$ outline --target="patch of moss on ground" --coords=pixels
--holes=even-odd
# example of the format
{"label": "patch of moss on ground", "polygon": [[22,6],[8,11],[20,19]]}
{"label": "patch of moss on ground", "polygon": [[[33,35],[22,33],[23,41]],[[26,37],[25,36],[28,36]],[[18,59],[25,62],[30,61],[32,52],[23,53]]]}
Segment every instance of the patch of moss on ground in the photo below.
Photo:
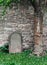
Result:
{"label": "patch of moss on ground", "polygon": [[12,54],[1,52],[0,53],[0,65],[47,65],[47,55],[42,57],[38,57],[33,55],[30,56],[29,54],[31,53],[30,49],[28,52],[27,50],[19,54]]}

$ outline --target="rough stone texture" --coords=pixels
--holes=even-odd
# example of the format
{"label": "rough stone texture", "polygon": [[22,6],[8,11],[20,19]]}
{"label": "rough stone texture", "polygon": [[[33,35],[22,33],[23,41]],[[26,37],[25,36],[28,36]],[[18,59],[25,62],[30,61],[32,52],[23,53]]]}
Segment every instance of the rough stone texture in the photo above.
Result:
{"label": "rough stone texture", "polygon": [[45,12],[43,20],[43,42],[45,46],[45,47],[43,48],[47,50],[47,12]]}
{"label": "rough stone texture", "polygon": [[18,33],[14,32],[15,33],[11,34],[10,39],[9,49],[9,53],[20,53],[22,50],[21,37],[20,33],[16,32]]}
{"label": "rough stone texture", "polygon": [[[19,7],[15,6],[15,10],[11,9],[9,11],[9,8],[7,8],[7,12],[5,16],[2,16],[1,12],[2,12],[3,7],[0,7],[0,46],[1,46],[7,43],[8,42],[8,38],[10,34],[16,31],[19,31],[20,32],[22,36],[22,40],[23,48],[29,48],[27,47],[32,46],[33,42],[33,34],[34,28],[33,30],[34,24],[34,10],[32,6],[29,6],[28,9],[22,6],[17,6]],[[47,49],[47,13],[45,12],[43,26],[43,35],[44,43],[43,41],[44,45],[46,45],[45,49],[46,47]]]}
{"label": "rough stone texture", "polygon": [[8,42],[8,38],[10,34],[16,31],[16,32],[20,32],[22,37],[22,40],[23,48],[29,48],[29,46],[31,46],[33,42],[33,28],[34,18],[33,20],[34,16],[34,11],[32,6],[29,6],[28,9],[23,7],[24,6],[19,6],[17,7],[19,8],[15,7],[16,9],[15,10],[13,9],[9,10],[8,8],[6,15],[2,16],[2,18],[0,20],[1,20],[0,25],[0,46],[1,46]]}

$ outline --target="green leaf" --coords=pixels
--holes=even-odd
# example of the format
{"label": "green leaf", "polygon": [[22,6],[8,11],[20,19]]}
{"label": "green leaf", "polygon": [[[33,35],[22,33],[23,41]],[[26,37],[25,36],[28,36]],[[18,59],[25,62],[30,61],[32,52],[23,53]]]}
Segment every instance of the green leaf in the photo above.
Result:
{"label": "green leaf", "polygon": [[9,0],[7,0],[7,3],[11,1]]}
{"label": "green leaf", "polygon": [[0,4],[2,1],[4,0],[0,0]]}

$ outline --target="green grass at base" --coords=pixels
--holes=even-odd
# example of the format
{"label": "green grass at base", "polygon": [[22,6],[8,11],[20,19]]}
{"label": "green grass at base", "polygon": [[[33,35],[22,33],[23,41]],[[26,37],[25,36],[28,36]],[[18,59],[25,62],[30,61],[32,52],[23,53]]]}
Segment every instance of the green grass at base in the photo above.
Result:
{"label": "green grass at base", "polygon": [[47,55],[42,57],[38,57],[33,55],[30,56],[29,54],[31,53],[30,49],[28,52],[27,50],[19,54],[18,53],[16,54],[12,54],[1,52],[0,53],[0,65],[47,65]]}

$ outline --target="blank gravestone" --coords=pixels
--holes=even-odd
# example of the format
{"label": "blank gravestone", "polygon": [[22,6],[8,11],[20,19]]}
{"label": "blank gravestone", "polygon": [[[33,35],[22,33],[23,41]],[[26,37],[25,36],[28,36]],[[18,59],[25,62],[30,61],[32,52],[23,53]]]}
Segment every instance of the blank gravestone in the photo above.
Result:
{"label": "blank gravestone", "polygon": [[10,40],[9,49],[9,53],[20,53],[22,50],[21,37],[21,35],[15,32],[16,33],[14,33],[10,36]]}

